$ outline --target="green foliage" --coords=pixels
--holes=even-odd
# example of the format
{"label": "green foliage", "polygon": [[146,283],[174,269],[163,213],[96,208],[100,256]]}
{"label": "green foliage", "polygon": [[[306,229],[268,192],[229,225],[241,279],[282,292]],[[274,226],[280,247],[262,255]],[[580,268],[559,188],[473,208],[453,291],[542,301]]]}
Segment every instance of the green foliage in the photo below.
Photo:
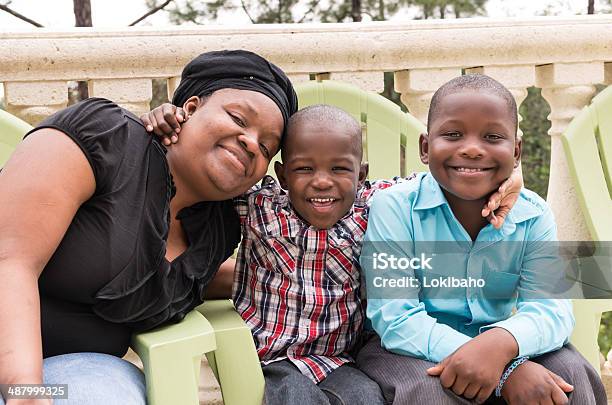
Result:
{"label": "green foliage", "polygon": [[612,312],[606,312],[602,314],[598,339],[599,348],[605,357],[612,348]]}
{"label": "green foliage", "polygon": [[434,18],[439,18],[443,19],[447,17],[448,13],[452,13],[456,18],[469,17],[485,14],[485,5],[488,0],[411,0],[411,4],[416,6],[420,9],[421,13],[419,18],[423,19]]}
{"label": "green foliage", "polygon": [[[176,0],[174,9],[169,10],[171,23],[178,25],[185,21],[197,24],[204,24],[214,21],[218,18],[221,11],[242,10],[253,23],[330,22],[336,23],[341,22],[360,21],[363,16],[367,16],[374,21],[383,21],[394,15],[403,8],[416,7],[420,13],[420,18],[431,18],[436,17],[443,18],[451,14],[457,17],[467,17],[484,14],[487,0],[360,0],[356,1],[346,0],[330,0],[326,2],[321,2],[317,0],[278,0],[274,1],[256,0]],[[148,8],[155,8],[162,0],[146,0]]]}
{"label": "green foliage", "polygon": [[521,105],[519,111],[524,120],[520,123],[520,127],[523,132],[522,145],[522,166],[525,184],[526,187],[538,193],[541,197],[546,198],[550,171],[550,149],[551,141],[548,131],[551,125],[547,118],[550,113],[550,108],[548,104],[541,95],[541,90],[534,87],[528,88],[528,96]]}

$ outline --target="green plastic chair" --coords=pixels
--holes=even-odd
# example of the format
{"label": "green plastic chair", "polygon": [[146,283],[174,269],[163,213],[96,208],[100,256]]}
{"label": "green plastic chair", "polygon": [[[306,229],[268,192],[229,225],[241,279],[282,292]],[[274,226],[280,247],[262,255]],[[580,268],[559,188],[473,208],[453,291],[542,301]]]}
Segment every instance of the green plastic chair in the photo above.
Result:
{"label": "green plastic chair", "polygon": [[0,110],[0,168],[5,164],[14,149],[23,137],[32,127],[27,123],[3,110]]}
{"label": "green plastic chair", "polygon": [[[582,212],[593,241],[612,241],[612,168],[612,87],[608,87],[594,98],[589,106],[585,107],[571,122],[561,139]],[[602,312],[612,311],[612,299],[586,299],[574,301],[574,313],[577,321],[571,341],[595,368],[600,371],[600,353],[597,340]],[[610,286],[610,260],[608,256],[608,263],[599,267],[605,271],[588,278],[601,280],[602,285],[594,285],[605,289]],[[606,254],[599,256],[606,261]]]}

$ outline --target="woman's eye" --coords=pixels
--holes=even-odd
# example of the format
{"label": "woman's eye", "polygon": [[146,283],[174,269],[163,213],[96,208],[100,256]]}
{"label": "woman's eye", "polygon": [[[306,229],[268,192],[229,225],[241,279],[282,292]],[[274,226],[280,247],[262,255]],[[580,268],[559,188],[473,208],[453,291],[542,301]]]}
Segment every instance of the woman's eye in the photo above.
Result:
{"label": "woman's eye", "polygon": [[269,149],[264,145],[266,144],[261,143],[260,146],[260,150],[261,148],[262,152],[266,158],[270,159],[271,156],[270,155]]}
{"label": "woman's eye", "polygon": [[307,171],[311,171],[313,169],[310,167],[306,167],[307,166],[303,167],[299,167],[294,170],[296,171],[303,172]]}
{"label": "woman's eye", "polygon": [[228,113],[232,119],[237,124],[242,127],[246,127],[246,124],[242,118],[235,114],[231,113],[228,112]]}

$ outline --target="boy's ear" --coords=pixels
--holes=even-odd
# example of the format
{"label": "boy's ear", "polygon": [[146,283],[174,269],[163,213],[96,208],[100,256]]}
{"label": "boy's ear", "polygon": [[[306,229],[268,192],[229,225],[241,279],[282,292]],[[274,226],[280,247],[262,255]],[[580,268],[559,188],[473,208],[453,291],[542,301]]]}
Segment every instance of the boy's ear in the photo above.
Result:
{"label": "boy's ear", "polygon": [[364,162],[360,165],[358,182],[359,186],[363,185],[368,175],[369,171],[369,164],[368,162]]}
{"label": "boy's ear", "polygon": [[281,187],[285,190],[287,190],[287,184],[285,175],[284,170],[284,166],[281,162],[277,161],[274,164],[274,169],[278,180]]}
{"label": "boy's ear", "polygon": [[419,151],[420,159],[422,163],[427,165],[429,162],[428,154],[429,142],[429,138],[427,133],[422,133],[419,138]]}
{"label": "boy's ear", "polygon": [[193,96],[188,99],[187,99],[183,105],[183,109],[186,115],[188,116],[192,115],[199,106],[200,104],[200,98],[197,96]]}
{"label": "boy's ear", "polygon": [[514,168],[518,167],[520,163],[522,152],[522,139],[517,139],[515,143],[514,154]]}

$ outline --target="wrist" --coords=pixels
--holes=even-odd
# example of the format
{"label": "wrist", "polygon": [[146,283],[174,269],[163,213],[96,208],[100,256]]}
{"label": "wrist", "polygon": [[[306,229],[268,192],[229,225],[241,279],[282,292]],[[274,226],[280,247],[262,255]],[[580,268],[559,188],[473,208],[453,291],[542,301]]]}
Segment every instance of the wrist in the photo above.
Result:
{"label": "wrist", "polygon": [[498,348],[498,351],[504,360],[505,365],[509,364],[512,360],[517,358],[519,355],[519,348],[518,343],[512,334],[507,330],[501,327],[495,327],[484,333],[490,333],[490,338],[494,340]]}
{"label": "wrist", "polygon": [[501,377],[499,382],[495,390],[495,397],[502,397],[502,390],[506,382],[514,370],[527,361],[528,361],[528,356],[521,356],[508,365]]}

